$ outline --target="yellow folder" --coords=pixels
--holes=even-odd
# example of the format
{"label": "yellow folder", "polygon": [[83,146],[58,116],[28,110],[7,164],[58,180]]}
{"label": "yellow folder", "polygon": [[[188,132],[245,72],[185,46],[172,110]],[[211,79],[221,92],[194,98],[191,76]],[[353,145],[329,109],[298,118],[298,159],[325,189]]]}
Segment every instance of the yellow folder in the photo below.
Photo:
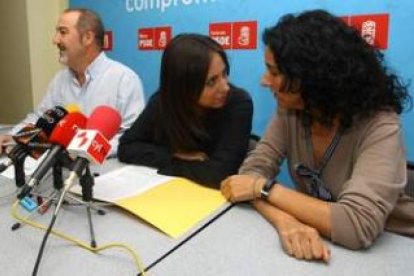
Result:
{"label": "yellow folder", "polygon": [[[100,200],[110,202],[122,208],[143,219],[171,237],[177,238],[192,228],[220,207],[226,202],[225,198],[221,195],[220,191],[204,187],[185,178],[165,176],[157,174],[155,169],[141,166],[128,165],[102,175],[95,179],[94,192],[94,198]],[[71,191],[81,195],[81,189],[77,184]]]}
{"label": "yellow folder", "polygon": [[181,178],[176,178],[138,195],[116,201],[115,204],[129,211],[150,223],[173,238],[177,238],[186,232],[219,207],[226,201],[219,191],[207,188],[185,179]]}

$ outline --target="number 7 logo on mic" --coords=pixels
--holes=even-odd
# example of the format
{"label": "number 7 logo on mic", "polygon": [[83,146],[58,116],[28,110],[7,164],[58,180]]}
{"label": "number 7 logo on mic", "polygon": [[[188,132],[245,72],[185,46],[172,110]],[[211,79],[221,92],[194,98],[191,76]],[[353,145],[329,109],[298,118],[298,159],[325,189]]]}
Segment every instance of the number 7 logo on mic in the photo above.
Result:
{"label": "number 7 logo on mic", "polygon": [[108,140],[97,130],[79,129],[76,135],[72,140],[67,148],[68,152],[77,156],[83,157],[94,163],[102,164],[111,149],[111,146]]}

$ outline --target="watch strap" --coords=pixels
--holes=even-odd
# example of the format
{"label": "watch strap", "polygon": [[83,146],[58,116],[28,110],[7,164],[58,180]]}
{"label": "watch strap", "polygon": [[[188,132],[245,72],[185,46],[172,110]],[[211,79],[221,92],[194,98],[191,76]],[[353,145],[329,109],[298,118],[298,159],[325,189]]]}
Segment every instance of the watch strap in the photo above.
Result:
{"label": "watch strap", "polygon": [[276,183],[277,182],[273,179],[267,179],[260,193],[262,199],[267,200],[269,196],[270,191],[272,188]]}

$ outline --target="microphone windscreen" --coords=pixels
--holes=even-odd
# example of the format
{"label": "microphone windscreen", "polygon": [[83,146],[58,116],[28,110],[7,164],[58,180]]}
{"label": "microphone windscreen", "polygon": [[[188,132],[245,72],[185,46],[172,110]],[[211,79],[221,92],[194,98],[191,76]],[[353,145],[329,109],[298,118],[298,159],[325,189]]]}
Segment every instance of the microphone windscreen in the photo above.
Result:
{"label": "microphone windscreen", "polygon": [[112,139],[112,138],[118,131],[122,121],[121,116],[117,110],[109,106],[97,106],[92,112],[86,125],[86,129],[90,129],[97,130],[108,140]]}
{"label": "microphone windscreen", "polygon": [[17,134],[13,136],[14,141],[21,144],[26,144],[33,140],[35,136],[39,135],[41,131],[41,129],[37,128],[31,124],[29,124],[22,128]]}
{"label": "microphone windscreen", "polygon": [[57,125],[53,130],[49,138],[49,142],[60,145],[66,148],[76,133],[77,129],[82,129],[86,127],[87,120],[86,116],[79,112],[74,112],[66,115],[63,119],[59,121]]}
{"label": "microphone windscreen", "polygon": [[24,151],[35,159],[37,159],[43,154],[46,149],[38,147],[39,148],[32,148],[28,145],[31,143],[45,143],[47,142],[47,138],[46,134],[42,130],[31,125],[29,125],[25,127],[17,134],[22,134],[27,133],[27,135],[15,136],[13,136],[13,139],[19,144],[14,147],[17,149],[24,149]]}
{"label": "microphone windscreen", "polygon": [[56,106],[44,112],[41,117],[37,120],[36,125],[36,127],[40,128],[47,135],[45,136],[49,136],[58,122],[68,113],[63,107],[59,106]]}
{"label": "microphone windscreen", "polygon": [[74,103],[69,104],[65,105],[65,108],[68,113],[69,113],[81,112],[79,105]]}

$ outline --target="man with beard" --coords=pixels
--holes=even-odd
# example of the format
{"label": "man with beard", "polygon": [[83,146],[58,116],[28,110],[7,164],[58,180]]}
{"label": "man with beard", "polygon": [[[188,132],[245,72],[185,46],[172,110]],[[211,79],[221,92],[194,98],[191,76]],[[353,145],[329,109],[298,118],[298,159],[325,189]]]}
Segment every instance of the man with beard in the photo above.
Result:
{"label": "man with beard", "polygon": [[[0,135],[0,154],[4,152],[4,146],[12,140],[11,136],[27,124],[33,124],[47,110],[55,106],[67,107],[69,105],[77,105],[81,112],[87,116],[99,105],[110,105],[121,113],[122,121],[120,132],[130,127],[144,107],[144,97],[142,84],[140,78],[129,68],[122,64],[107,57],[103,51],[104,37],[104,26],[99,16],[93,11],[86,9],[66,9],[60,17],[57,24],[53,42],[59,48],[59,62],[67,67],[57,73],[49,85],[46,94],[34,112],[27,115],[25,119],[13,129],[10,135]],[[117,150],[118,135],[111,141],[113,150]]]}

